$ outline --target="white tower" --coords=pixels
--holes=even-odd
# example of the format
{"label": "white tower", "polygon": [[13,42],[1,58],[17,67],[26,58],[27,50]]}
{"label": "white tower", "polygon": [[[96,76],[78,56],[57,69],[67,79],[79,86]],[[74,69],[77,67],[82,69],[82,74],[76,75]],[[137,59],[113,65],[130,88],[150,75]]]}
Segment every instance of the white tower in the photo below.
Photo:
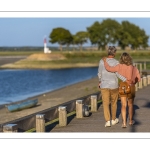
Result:
{"label": "white tower", "polygon": [[51,53],[51,52],[47,47],[47,42],[45,37],[44,40],[44,53]]}
{"label": "white tower", "polygon": [[47,42],[45,37],[44,40],[44,53],[47,53]]}

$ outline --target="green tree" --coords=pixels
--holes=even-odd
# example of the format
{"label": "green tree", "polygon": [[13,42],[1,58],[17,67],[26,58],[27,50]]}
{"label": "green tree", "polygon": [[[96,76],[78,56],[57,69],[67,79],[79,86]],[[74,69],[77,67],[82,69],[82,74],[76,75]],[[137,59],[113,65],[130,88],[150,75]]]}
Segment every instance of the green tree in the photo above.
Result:
{"label": "green tree", "polygon": [[79,46],[81,51],[82,51],[82,45],[88,41],[88,32],[82,31],[77,32],[74,36],[74,43],[78,45],[81,45]]}
{"label": "green tree", "polygon": [[105,47],[109,44],[113,43],[113,44],[117,42],[117,33],[120,27],[120,25],[117,21],[110,19],[105,19],[107,20],[103,20],[102,23],[96,22],[91,26],[87,28],[87,30],[89,33],[89,38],[92,44],[93,46],[93,44],[97,44],[98,45],[98,49],[103,48],[101,49],[105,49]]}
{"label": "green tree", "polygon": [[119,47],[120,45],[124,50],[125,46],[127,46],[131,45],[132,50],[133,49],[136,49],[140,47],[143,47],[144,48],[148,46],[148,42],[149,36],[147,36],[144,30],[139,28],[139,27],[134,24],[131,23],[127,21],[123,21],[121,25],[121,27],[119,31],[118,38]]}
{"label": "green tree", "polygon": [[125,49],[125,47],[130,45],[131,42],[132,44],[132,40],[133,40],[130,34],[127,32],[121,27],[117,33],[117,36],[116,34],[118,41],[118,45],[123,49]]}
{"label": "green tree", "polygon": [[101,24],[97,21],[93,23],[94,24],[89,27],[87,27],[87,31],[89,34],[89,38],[92,45],[97,45],[99,50],[102,44],[101,39],[101,32],[102,28],[101,30]]}
{"label": "green tree", "polygon": [[101,24],[101,39],[103,43],[102,48],[103,46],[103,50],[108,44],[114,44],[118,41],[117,36],[120,26],[121,27],[119,23],[115,20],[111,19],[105,19],[107,20],[103,20]]}
{"label": "green tree", "polygon": [[54,43],[58,43],[59,44],[59,48],[62,52],[62,45],[67,45],[65,44],[70,45],[72,42],[73,38],[69,30],[67,30],[63,28],[59,27],[60,28],[54,28],[50,34],[49,37],[50,38],[49,42]]}

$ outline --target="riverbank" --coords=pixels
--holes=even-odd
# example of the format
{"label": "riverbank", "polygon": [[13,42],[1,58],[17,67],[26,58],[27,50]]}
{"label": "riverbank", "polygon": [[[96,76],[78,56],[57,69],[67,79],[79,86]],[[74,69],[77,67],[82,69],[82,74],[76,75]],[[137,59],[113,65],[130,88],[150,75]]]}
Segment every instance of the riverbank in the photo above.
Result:
{"label": "riverbank", "polygon": [[55,69],[72,68],[90,67],[98,67],[98,62],[100,61],[94,62],[89,62],[91,61],[83,62],[82,63],[83,58],[80,60],[76,59],[78,60],[71,59],[71,60],[66,57],[65,56],[65,55],[57,53],[49,54],[43,54],[36,53],[38,54],[34,54],[27,56],[22,57],[21,55],[19,59],[19,56],[12,56],[12,58],[9,56],[4,56],[0,58],[0,68],[3,69]]}
{"label": "riverbank", "polygon": [[27,100],[37,98],[39,102],[37,106],[32,108],[22,110],[17,112],[12,112],[14,113],[8,112],[8,110],[4,106],[3,104],[3,108],[1,105],[0,114],[0,124],[21,118],[37,112],[39,112],[46,109],[51,108],[53,107],[72,100],[77,99],[81,97],[86,96],[90,94],[95,93],[99,91],[98,84],[98,79],[99,78],[95,77],[88,80],[83,81],[78,83],[67,86],[50,92],[44,93],[43,94],[28,98]]}
{"label": "riverbank", "polygon": [[[46,54],[45,54],[41,52],[33,52],[28,53],[22,52],[18,52],[16,56],[24,56],[24,58],[16,60],[18,59],[13,59],[14,55],[16,52],[2,53],[3,55],[2,55],[4,58],[4,55],[9,56],[11,58],[7,58],[6,57],[5,62],[6,63],[0,64],[0,69],[55,69],[72,68],[91,67],[98,67],[99,60],[105,56],[107,56],[107,52],[105,51],[66,51],[60,52],[56,51],[58,52],[54,52]],[[149,57],[150,53],[149,51],[128,51],[133,59],[135,63],[138,62],[146,62],[147,64],[147,69],[150,69],[150,61],[148,55]],[[123,51],[117,51],[116,57],[115,57],[118,61],[121,55]],[[0,54],[1,56],[1,52]],[[12,59],[11,57],[12,55]]]}

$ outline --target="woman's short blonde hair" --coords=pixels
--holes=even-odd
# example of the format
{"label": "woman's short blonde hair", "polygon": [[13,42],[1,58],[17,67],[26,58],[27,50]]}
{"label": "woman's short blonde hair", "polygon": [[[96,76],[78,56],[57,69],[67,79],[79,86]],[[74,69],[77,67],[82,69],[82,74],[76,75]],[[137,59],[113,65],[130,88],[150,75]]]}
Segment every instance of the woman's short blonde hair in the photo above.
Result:
{"label": "woman's short blonde hair", "polygon": [[133,65],[132,57],[126,52],[123,52],[120,58],[120,64],[126,64],[127,66],[132,65]]}

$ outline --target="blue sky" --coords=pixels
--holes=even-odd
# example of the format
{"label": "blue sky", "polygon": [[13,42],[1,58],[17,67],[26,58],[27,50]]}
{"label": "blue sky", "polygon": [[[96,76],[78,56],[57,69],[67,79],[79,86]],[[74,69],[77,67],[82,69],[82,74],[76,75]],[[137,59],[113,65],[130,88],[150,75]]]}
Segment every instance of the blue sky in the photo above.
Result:
{"label": "blue sky", "polygon": [[[43,46],[43,43],[44,37],[47,37],[47,42],[49,39],[49,35],[51,32],[53,28],[62,27],[67,29],[73,34],[74,34],[79,31],[86,31],[86,28],[90,26],[96,21],[102,22],[103,19],[105,19],[109,18],[114,19],[120,23],[125,20],[127,20],[132,23],[133,23],[138,26],[142,29],[144,29],[147,35],[150,35],[150,18],[139,18],[135,17],[131,18],[121,18],[116,17],[112,18],[112,17],[101,18],[97,18],[91,17],[92,18],[84,17],[83,18],[77,17],[62,17],[58,18],[54,17],[55,18],[49,17],[45,18],[45,17],[40,18],[36,17],[34,18],[26,17],[13,17],[7,18],[3,17],[5,18],[0,18],[0,46]],[[50,46],[57,46],[57,44],[52,44],[48,42],[47,45]],[[89,44],[85,44],[84,46],[90,45],[90,42]],[[150,46],[150,41],[149,44]]]}
{"label": "blue sky", "polygon": [[[78,0],[74,1],[66,0],[41,0],[33,1],[29,0],[23,1],[16,0],[10,1],[11,0],[6,0],[1,2],[0,17],[0,47],[3,46],[43,46],[44,37],[46,36],[48,41],[48,38],[53,28],[62,27],[67,29],[73,34],[79,31],[86,31],[86,28],[92,25],[96,21],[102,22],[103,19],[111,18],[121,23],[122,21],[127,20],[145,30],[147,35],[150,35],[150,20],[149,1],[147,0],[142,1],[138,0],[135,4],[135,0],[131,1],[131,0],[122,1],[120,4],[120,0],[93,0],[95,1],[88,0],[84,1]],[[57,44],[53,44],[47,43],[48,46],[57,46]],[[90,45],[90,43],[85,45],[83,46]],[[150,45],[150,39],[148,44]]]}

